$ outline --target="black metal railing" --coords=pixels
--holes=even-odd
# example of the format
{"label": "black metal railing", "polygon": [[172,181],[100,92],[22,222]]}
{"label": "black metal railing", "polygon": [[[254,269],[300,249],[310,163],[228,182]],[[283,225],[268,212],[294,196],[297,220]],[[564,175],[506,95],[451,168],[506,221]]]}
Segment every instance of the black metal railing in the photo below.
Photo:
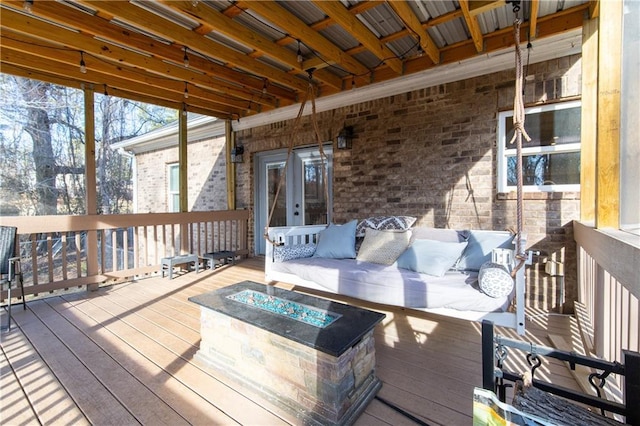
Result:
{"label": "black metal railing", "polygon": [[[504,362],[509,355],[509,348],[523,351],[529,365],[533,387],[537,388],[543,391],[600,409],[603,413],[607,411],[625,416],[627,424],[640,425],[640,353],[631,351],[623,350],[624,363],[611,362],[566,351],[495,335],[493,322],[484,320],[482,326],[482,352],[483,388],[494,392],[502,402],[506,402],[506,388],[512,385],[508,382],[515,382],[522,379],[522,375],[505,369]],[[589,381],[596,392],[597,396],[577,391],[541,380],[535,378],[535,372],[542,364],[543,357],[553,358],[567,362],[573,371],[578,364],[597,370],[589,375]],[[602,390],[613,374],[624,377],[623,397],[624,403],[607,400],[602,397]]]}

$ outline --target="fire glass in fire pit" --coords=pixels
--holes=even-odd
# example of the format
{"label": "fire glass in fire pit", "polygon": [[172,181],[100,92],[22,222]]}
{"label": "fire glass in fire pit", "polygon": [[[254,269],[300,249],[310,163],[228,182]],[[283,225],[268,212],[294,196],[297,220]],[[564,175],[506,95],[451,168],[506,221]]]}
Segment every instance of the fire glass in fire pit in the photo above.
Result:
{"label": "fire glass in fire pit", "polygon": [[251,290],[244,290],[244,291],[227,296],[227,298],[242,303],[262,309],[266,311],[285,316],[289,318],[297,320],[316,327],[322,328],[326,327],[341,317],[342,315],[328,311],[315,308],[302,304],[279,298],[274,296]]}

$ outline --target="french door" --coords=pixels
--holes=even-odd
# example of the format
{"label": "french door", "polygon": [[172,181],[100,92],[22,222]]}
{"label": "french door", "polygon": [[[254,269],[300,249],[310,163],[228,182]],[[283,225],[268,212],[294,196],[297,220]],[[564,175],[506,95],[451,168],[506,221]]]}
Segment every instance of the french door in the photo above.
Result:
{"label": "french door", "polygon": [[[329,223],[331,219],[328,215],[332,209],[331,203],[332,159],[331,144],[323,148],[327,157],[324,165],[327,169],[327,182],[323,170],[323,162],[318,148],[302,148],[293,151],[289,159],[289,163],[285,175],[285,167],[287,163],[287,152],[283,150],[258,154],[256,158],[257,169],[255,186],[256,190],[256,245],[255,249],[257,254],[265,254],[265,241],[263,237],[265,226],[291,226],[321,224]],[[284,180],[278,192],[279,182],[284,175]],[[268,224],[268,217],[273,208],[273,214]]]}

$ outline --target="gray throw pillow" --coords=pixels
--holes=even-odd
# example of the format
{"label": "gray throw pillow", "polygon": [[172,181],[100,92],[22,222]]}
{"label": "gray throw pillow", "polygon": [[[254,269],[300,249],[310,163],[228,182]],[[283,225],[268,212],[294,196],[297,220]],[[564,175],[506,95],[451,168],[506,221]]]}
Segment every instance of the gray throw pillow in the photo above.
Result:
{"label": "gray throw pillow", "polygon": [[403,254],[397,259],[397,267],[412,270],[418,272],[440,277],[444,275],[456,262],[467,245],[467,242],[445,242],[433,240],[415,240]]}
{"label": "gray throw pillow", "polygon": [[493,248],[513,248],[512,243],[515,235],[505,231],[491,231],[473,230],[469,232],[468,240],[468,245],[456,266],[457,270],[475,271],[477,272],[484,263],[491,261]]}

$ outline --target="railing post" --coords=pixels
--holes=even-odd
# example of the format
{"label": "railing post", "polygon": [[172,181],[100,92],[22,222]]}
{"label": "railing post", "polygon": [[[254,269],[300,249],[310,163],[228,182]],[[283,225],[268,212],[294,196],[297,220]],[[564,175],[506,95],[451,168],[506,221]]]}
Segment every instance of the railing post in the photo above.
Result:
{"label": "railing post", "polygon": [[626,410],[626,423],[633,425],[640,425],[640,353],[627,350],[623,350],[624,363],[625,367],[625,375],[624,379],[625,385],[624,393]]}
{"label": "railing post", "polygon": [[488,320],[482,320],[482,366],[483,388],[495,392],[494,363],[494,333],[493,322]]}
{"label": "railing post", "polygon": [[[89,277],[98,275],[99,271],[98,260],[98,239],[97,235],[98,231],[94,230],[87,231],[86,248],[87,270],[87,276]],[[91,291],[95,291],[99,288],[99,284],[87,284],[87,290]],[[105,245],[104,244],[105,242],[101,240],[101,244]]]}

